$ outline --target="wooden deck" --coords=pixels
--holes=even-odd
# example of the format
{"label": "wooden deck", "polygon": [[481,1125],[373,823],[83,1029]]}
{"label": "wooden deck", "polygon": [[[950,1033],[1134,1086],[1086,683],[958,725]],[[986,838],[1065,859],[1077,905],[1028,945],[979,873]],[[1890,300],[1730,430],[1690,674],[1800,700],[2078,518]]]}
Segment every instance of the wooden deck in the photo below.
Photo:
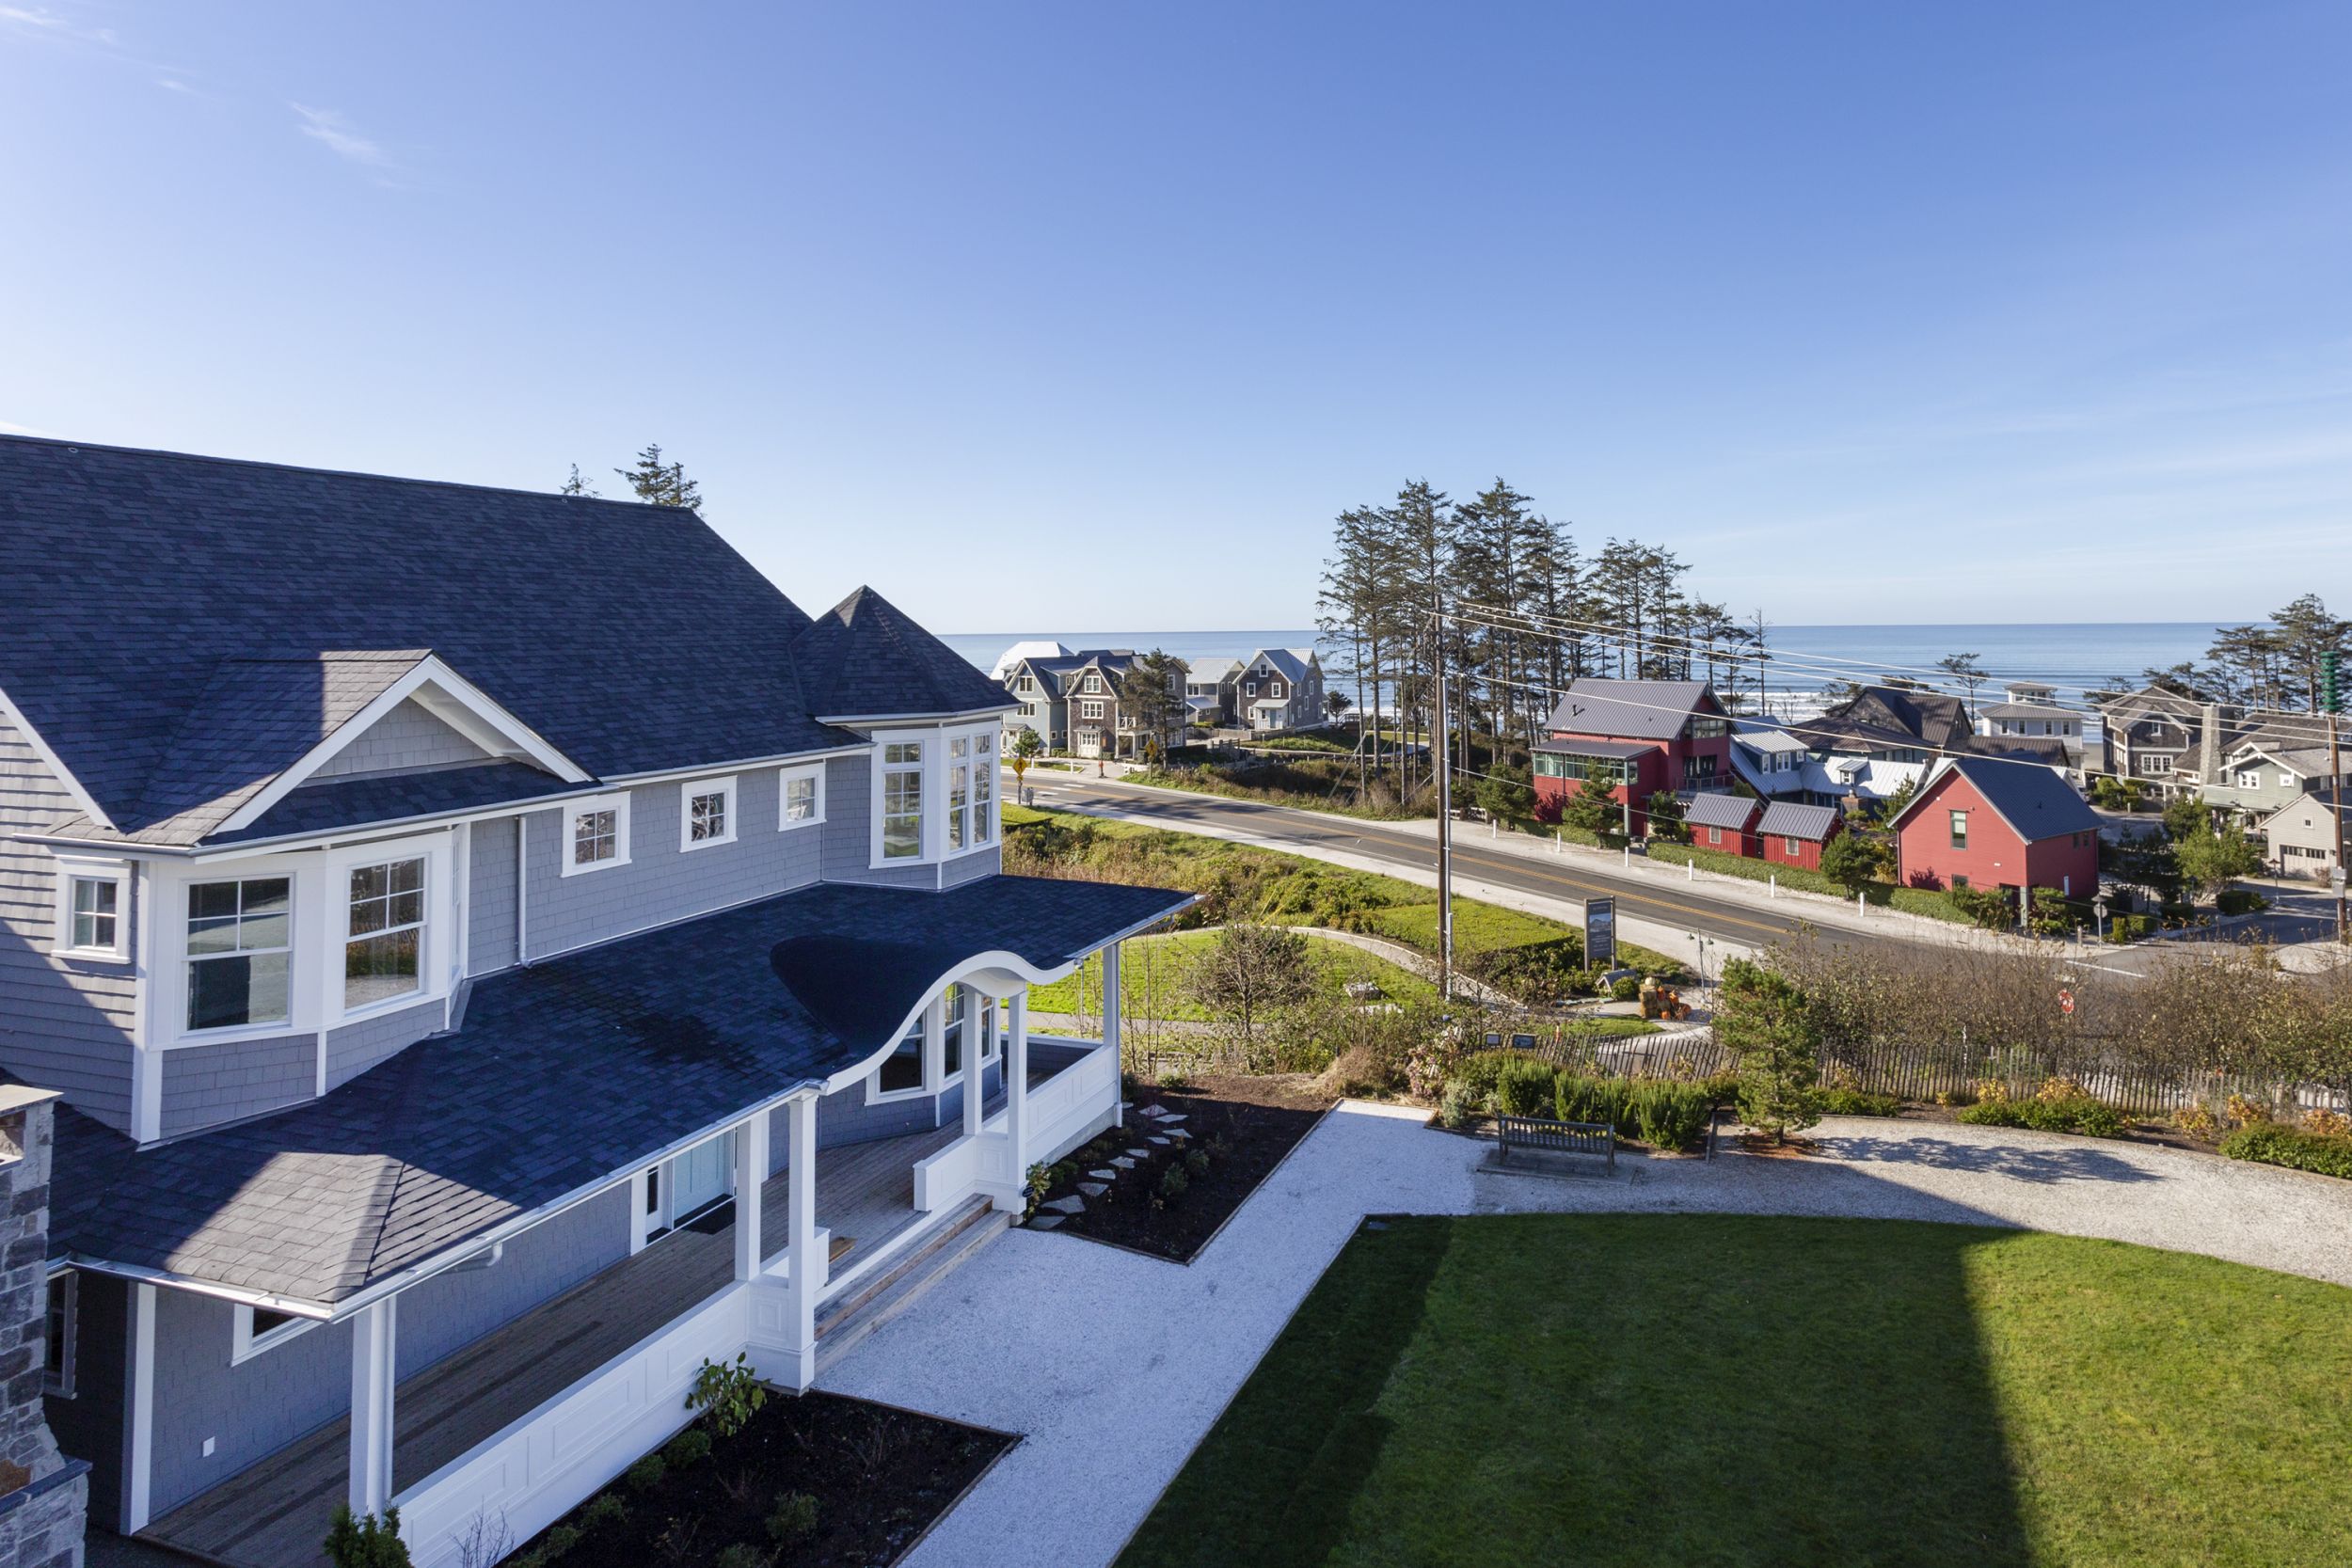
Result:
{"label": "wooden deck", "polygon": [[[684,1227],[398,1384],[394,1400],[394,1493],[423,1479],[723,1289],[733,1280],[734,1225],[730,1222],[700,1230]],[[152,1522],[142,1535],[237,1568],[324,1568],[323,1540],[335,1506],[348,1493],[348,1418],[333,1421]],[[926,1216],[914,1209],[913,1166],[961,1134],[961,1121],[935,1131],[824,1149],[818,1152],[818,1223],[834,1235],[835,1278]],[[763,1243],[780,1243],[786,1234],[787,1178],[780,1174],[765,1183],[761,1193]],[[1028,1079],[1033,1089],[1058,1069],[1034,1060]]]}

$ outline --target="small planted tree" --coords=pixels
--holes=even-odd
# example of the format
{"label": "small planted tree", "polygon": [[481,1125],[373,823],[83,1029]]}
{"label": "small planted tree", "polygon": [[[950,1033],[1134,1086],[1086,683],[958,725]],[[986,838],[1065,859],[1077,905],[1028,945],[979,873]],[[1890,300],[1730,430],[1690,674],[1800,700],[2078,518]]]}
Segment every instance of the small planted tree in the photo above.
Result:
{"label": "small planted tree", "polygon": [[1274,1015],[1305,1000],[1312,992],[1313,970],[1305,938],[1288,930],[1239,921],[1225,927],[1186,975],[1185,988],[1192,997],[1241,1048],[1246,1058],[1257,1058],[1263,1035]]}
{"label": "small planted tree", "polygon": [[1683,805],[1674,791],[1662,789],[1650,794],[1645,808],[1648,824],[1648,835],[1651,839],[1674,844],[1688,843],[1690,839]]}
{"label": "small planted tree", "polygon": [[1851,894],[1858,892],[1877,877],[1885,857],[1883,846],[1874,836],[1859,829],[1850,828],[1832,836],[1822,847],[1819,867],[1822,875]]}
{"label": "small planted tree", "polygon": [[1488,816],[1495,819],[1523,819],[1533,815],[1536,800],[1527,769],[1509,765],[1497,765],[1477,781],[1474,793],[1478,804]]}
{"label": "small planted tree", "polygon": [[1024,726],[1015,735],[1011,743],[1007,749],[1007,756],[1015,774],[1017,793],[1025,782],[1025,774],[1032,762],[1045,751],[1045,744],[1036,730]]}
{"label": "small planted tree", "polygon": [[1819,1118],[1818,1094],[1820,1029],[1809,1015],[1803,995],[1785,978],[1748,960],[1735,958],[1724,965],[1715,1022],[1717,1039],[1737,1053],[1742,1119],[1780,1146],[1789,1133],[1816,1124]]}
{"label": "small planted tree", "polygon": [[2175,841],[2172,847],[2182,880],[2192,900],[2217,894],[2236,879],[2253,874],[2262,868],[2262,853],[2247,839],[2243,828],[2233,820],[2217,832],[2209,825],[2201,825]]}
{"label": "small planted tree", "polygon": [[399,1513],[389,1507],[380,1517],[374,1514],[357,1516],[347,1504],[338,1504],[323,1548],[333,1568],[410,1568],[411,1557],[399,1533]]}
{"label": "small planted tree", "polygon": [[1616,767],[1601,757],[1588,760],[1579,788],[1568,797],[1563,806],[1562,820],[1565,824],[1593,833],[1617,829],[1623,816],[1620,803],[1612,798],[1612,793],[1620,784]]}

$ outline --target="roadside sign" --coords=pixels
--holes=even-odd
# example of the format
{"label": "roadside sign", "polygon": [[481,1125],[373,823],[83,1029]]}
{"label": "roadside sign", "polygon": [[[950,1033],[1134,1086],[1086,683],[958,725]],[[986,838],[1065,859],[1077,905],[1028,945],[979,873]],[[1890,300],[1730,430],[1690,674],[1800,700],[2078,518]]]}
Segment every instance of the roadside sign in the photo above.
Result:
{"label": "roadside sign", "polygon": [[2060,1009],[2063,1014],[2072,1015],[2075,1009],[2075,1002],[2073,990],[2061,988],[2058,993]]}
{"label": "roadside sign", "polygon": [[1597,896],[1587,900],[1584,912],[1584,954],[1586,966],[1596,968],[1613,967],[1616,956],[1614,930],[1614,900],[1613,896]]}

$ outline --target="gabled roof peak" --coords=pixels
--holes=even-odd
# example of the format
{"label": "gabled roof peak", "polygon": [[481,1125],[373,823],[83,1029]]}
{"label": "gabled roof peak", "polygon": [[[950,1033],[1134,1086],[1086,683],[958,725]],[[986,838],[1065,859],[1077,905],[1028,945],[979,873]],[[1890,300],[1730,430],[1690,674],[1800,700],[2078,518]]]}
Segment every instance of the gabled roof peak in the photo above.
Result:
{"label": "gabled roof peak", "polygon": [[792,645],[808,713],[824,721],[879,720],[999,711],[1017,705],[998,681],[992,680],[867,585],[862,585],[813,621],[795,639]]}

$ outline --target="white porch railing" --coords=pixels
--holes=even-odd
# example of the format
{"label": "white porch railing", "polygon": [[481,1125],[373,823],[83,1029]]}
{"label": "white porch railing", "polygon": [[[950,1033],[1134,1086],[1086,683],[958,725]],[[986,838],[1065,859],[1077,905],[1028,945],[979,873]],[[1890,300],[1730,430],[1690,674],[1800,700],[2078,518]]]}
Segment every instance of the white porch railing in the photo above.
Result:
{"label": "white porch railing", "polygon": [[[515,1545],[532,1539],[687,1423],[686,1394],[704,1360],[724,1363],[748,1351],[756,1364],[788,1338],[788,1251],[749,1280],[737,1281],[393,1498],[416,1568],[458,1568],[460,1546],[479,1516],[502,1521]],[[1120,1085],[1116,1049],[1088,1041],[1065,1041],[1087,1053],[1028,1096],[1030,1159],[1055,1159],[1117,1118]],[[975,1192],[1017,1191],[1001,1109],[977,1137],[963,1137],[914,1166],[915,1208],[943,1212]],[[829,1232],[818,1227],[812,1241],[820,1257],[829,1243]]]}

